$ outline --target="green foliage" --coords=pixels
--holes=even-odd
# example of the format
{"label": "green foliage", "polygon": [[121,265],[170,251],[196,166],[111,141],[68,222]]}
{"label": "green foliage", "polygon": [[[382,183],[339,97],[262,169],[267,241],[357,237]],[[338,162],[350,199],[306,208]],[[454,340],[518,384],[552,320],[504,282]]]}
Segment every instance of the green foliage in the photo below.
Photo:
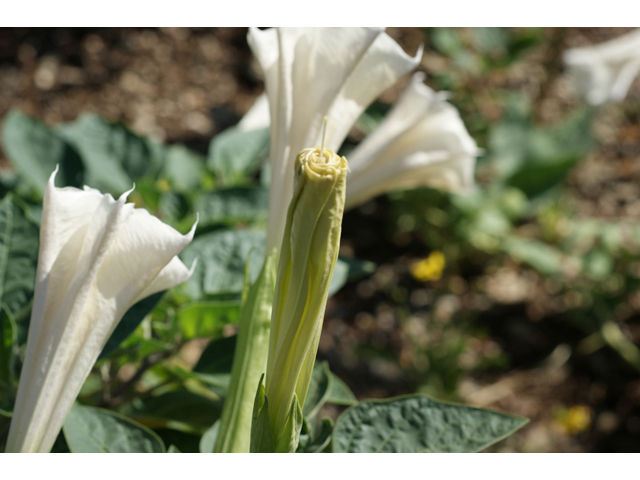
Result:
{"label": "green foliage", "polygon": [[327,400],[332,389],[333,379],[327,363],[324,362],[320,364],[315,364],[303,408],[303,413],[307,418],[314,417],[322,406]]}
{"label": "green foliage", "polygon": [[142,321],[153,309],[163,296],[165,292],[159,292],[139,301],[127,311],[108,340],[98,359],[109,356],[125,339],[131,335]]}
{"label": "green foliage", "polygon": [[527,419],[478,408],[440,402],[420,394],[383,400],[371,400],[362,402],[343,413],[337,420],[333,436],[333,451],[343,453],[370,453],[463,452],[473,452],[481,450],[513,433],[527,423]]}
{"label": "green foliage", "polygon": [[200,215],[200,226],[205,227],[218,224],[232,225],[239,223],[253,223],[260,220],[266,220],[268,212],[268,191],[265,187],[245,186],[240,186],[206,192],[196,202],[196,209]]}
{"label": "green foliage", "polygon": [[66,417],[63,429],[65,438],[71,452],[76,453],[165,453],[165,447],[159,436],[151,430],[120,414],[107,410],[75,405]]}
{"label": "green foliage", "polygon": [[4,198],[0,203],[0,301],[10,314],[19,322],[24,320],[30,312],[35,280],[39,242],[39,228],[27,218],[21,207],[14,201],[11,195]]}
{"label": "green foliage", "polygon": [[191,303],[179,310],[178,315],[179,326],[184,339],[186,340],[198,337],[207,338],[215,338],[220,336],[225,325],[236,323],[238,319],[240,309],[238,302],[226,301],[205,301]]}
{"label": "green foliage", "polygon": [[300,436],[298,448],[295,453],[322,453],[329,445],[333,431],[334,425],[332,420],[328,418],[323,419],[318,432],[315,435],[308,427],[308,425],[305,421],[302,432]]}
{"label": "green foliage", "polygon": [[161,176],[167,177],[174,191],[184,193],[188,193],[200,187],[202,180],[205,175],[205,159],[201,156],[186,147],[182,145],[173,145],[167,148],[166,157],[166,162]]}
{"label": "green foliage", "polygon": [[80,186],[85,182],[82,163],[76,150],[61,135],[34,119],[17,110],[11,110],[2,123],[2,141],[6,155],[16,168],[20,177],[42,197],[48,178],[59,164],[58,182],[64,185]]}
{"label": "green foliage", "polygon": [[214,172],[221,183],[228,186],[246,182],[246,178],[256,171],[267,154],[269,146],[269,128],[246,131],[234,126],[214,137],[209,147],[208,167]]}
{"label": "green foliage", "polygon": [[[326,402],[338,405],[349,406],[354,405],[357,401],[356,397],[346,384],[338,377],[332,373],[331,388],[327,397]],[[318,367],[314,366],[314,371]]]}
{"label": "green foliage", "polygon": [[261,385],[261,379],[266,369],[271,323],[271,314],[276,280],[277,258],[275,250],[265,258],[259,277],[250,285],[249,272],[249,260],[246,264],[242,306],[238,323],[239,331],[237,339],[230,383],[227,396],[228,400],[225,405],[221,420],[220,430],[214,451],[221,453],[245,453],[251,449],[251,427],[255,402],[254,390],[256,385]]}
{"label": "green foliage", "polygon": [[209,296],[224,294],[237,294],[241,292],[243,283],[245,261],[249,260],[249,269],[252,281],[257,277],[264,255],[264,246],[265,236],[263,231],[241,230],[222,230],[198,236],[183,252],[181,256],[185,264],[190,265],[197,257],[198,263],[194,272],[186,285],[188,294],[195,300],[203,299]]}
{"label": "green foliage", "polygon": [[168,428],[177,430],[187,433],[193,433],[202,434],[219,418],[222,410],[223,399],[216,399],[185,390],[179,390],[165,393],[136,400],[133,404],[133,409],[127,414],[132,418],[145,425],[155,428]]}
{"label": "green foliage", "polygon": [[86,169],[86,184],[98,189],[119,194],[132,188],[134,180],[147,176],[156,176],[164,162],[164,150],[163,146],[145,138],[140,137],[132,132],[123,125],[111,123],[94,114],[83,114],[73,123],[62,126],[58,131],[79,152]]}
{"label": "green foliage", "polygon": [[217,440],[218,435],[220,426],[220,422],[218,419],[202,436],[199,445],[199,449],[200,453],[213,453],[215,444]]}

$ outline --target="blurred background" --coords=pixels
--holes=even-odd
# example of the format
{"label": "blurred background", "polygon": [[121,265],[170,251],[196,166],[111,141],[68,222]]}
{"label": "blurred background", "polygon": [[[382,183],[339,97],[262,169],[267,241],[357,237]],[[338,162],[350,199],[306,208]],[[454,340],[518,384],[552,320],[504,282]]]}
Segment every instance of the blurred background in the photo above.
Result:
{"label": "blurred background", "polygon": [[[359,271],[329,301],[318,354],[360,399],[380,398],[416,392],[529,417],[530,424],[488,450],[504,452],[640,452],[640,79],[635,81],[623,102],[593,108],[585,103],[562,62],[563,50],[596,44],[629,32],[621,28],[478,28],[446,29],[392,28],[387,32],[412,56],[423,43],[426,51],[419,69],[427,74],[426,83],[436,91],[446,90],[473,138],[484,151],[476,166],[477,193],[464,197],[426,188],[381,196],[345,214],[341,258],[358,260]],[[94,114],[109,122],[126,125],[133,135],[173,146],[175,172],[141,180],[132,199],[180,230],[191,224],[199,201],[194,190],[212,190],[219,167],[209,161],[212,138],[236,124],[264,89],[260,69],[246,42],[247,29],[36,29],[4,28],[0,30],[0,120],[20,112],[51,128],[77,120],[81,114]],[[149,356],[101,361],[90,378],[110,385],[110,392],[120,394],[172,354],[191,367],[210,341],[200,335],[182,331],[184,342],[150,350]],[[381,119],[407,83],[406,78],[381,96],[358,121],[344,147],[357,144]],[[7,150],[5,133],[0,158],[0,188],[37,201],[37,195],[20,183]],[[162,301],[154,312],[157,332],[161,332],[176,299]],[[208,220],[202,212],[200,232],[215,232],[218,222],[242,228],[247,220]],[[216,331],[221,340],[234,334],[233,317]],[[341,407],[325,406],[325,415],[337,416]],[[112,396],[103,397],[103,406],[118,406]],[[192,175],[180,176],[187,164]]]}

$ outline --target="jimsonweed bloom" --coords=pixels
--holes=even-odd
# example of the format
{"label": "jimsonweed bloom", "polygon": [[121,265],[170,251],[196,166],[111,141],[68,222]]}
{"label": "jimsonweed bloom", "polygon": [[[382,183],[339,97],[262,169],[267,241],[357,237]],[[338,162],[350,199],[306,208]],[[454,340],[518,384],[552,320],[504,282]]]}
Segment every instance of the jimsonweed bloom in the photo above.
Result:
{"label": "jimsonweed bloom", "polygon": [[[393,190],[428,186],[461,193],[468,193],[473,189],[476,158],[480,153],[476,143],[469,134],[456,108],[446,101],[446,93],[434,91],[424,84],[424,73],[416,73],[396,103],[378,127],[359,145],[349,155],[350,173],[347,184],[346,209],[351,208],[380,194]],[[263,93],[241,122],[244,128],[263,128],[269,126],[273,108],[271,104],[274,96],[267,90],[268,98]],[[270,190],[270,219],[284,212],[283,191],[280,187]],[[272,124],[272,148],[279,140],[283,145],[288,132],[281,128],[275,129]],[[284,164],[283,157],[275,155],[272,149],[271,168],[282,168]],[[349,117],[350,126],[341,132],[347,132],[355,121],[355,117]],[[273,219],[270,224],[275,230],[277,221]],[[346,136],[340,136],[339,141],[343,141]]]}
{"label": "jimsonweed bloom", "polygon": [[264,73],[266,92],[269,98],[271,125],[271,180],[274,187],[270,189],[267,240],[267,251],[279,247],[284,229],[287,207],[293,195],[293,180],[291,173],[296,154],[306,147],[320,144],[324,116],[330,119],[326,134],[326,147],[334,151],[339,148],[357,119],[368,105],[383,91],[417,66],[422,55],[422,48],[413,58],[406,54],[399,45],[380,28],[284,28],[261,30],[252,28],[248,36],[248,42]]}
{"label": "jimsonweed bloom", "polygon": [[129,307],[147,296],[170,288],[187,280],[192,272],[176,256],[192,239],[195,227],[185,236],[143,210],[125,203],[129,191],[116,200],[94,189],[58,188],[54,186],[55,171],[51,176],[45,190],[40,235],[40,243],[33,305],[25,357],[6,448],[6,452],[48,452],[52,447],[67,414],[107,340]]}
{"label": "jimsonweed bloom", "polygon": [[640,73],[640,28],[620,37],[593,46],[570,49],[564,53],[564,61],[576,79],[581,93],[590,105],[599,105],[609,102],[620,101],[624,99],[633,81]]}
{"label": "jimsonweed bloom", "polygon": [[338,256],[348,167],[346,159],[327,149],[304,149],[296,158],[294,193],[288,210],[279,261],[271,323],[271,329],[265,386],[268,405],[268,415],[276,451],[296,451],[297,435],[289,437],[285,431],[285,426],[292,410],[303,406],[309,385],[320,338],[329,285]]}
{"label": "jimsonweed bloom", "polygon": [[396,189],[406,189],[427,186],[463,193],[471,191],[474,184],[474,171],[476,156],[480,153],[475,141],[469,134],[456,108],[446,101],[444,93],[437,93],[424,84],[424,73],[415,73],[405,90],[377,128],[349,154],[350,175],[347,185],[346,208],[350,208],[383,193]]}

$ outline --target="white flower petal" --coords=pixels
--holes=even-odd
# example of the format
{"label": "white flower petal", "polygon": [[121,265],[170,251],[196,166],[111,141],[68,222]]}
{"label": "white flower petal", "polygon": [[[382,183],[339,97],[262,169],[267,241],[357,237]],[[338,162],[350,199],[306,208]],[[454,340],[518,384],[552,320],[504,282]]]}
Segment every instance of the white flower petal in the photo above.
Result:
{"label": "white flower petal", "polygon": [[[371,46],[365,53],[343,85],[326,116],[329,120],[327,125],[326,142],[327,149],[337,150],[342,144],[354,124],[367,107],[385,90],[407,73],[415,69],[419,65],[423,51],[422,46],[413,58],[405,53],[399,45],[385,33],[381,33],[375,40]],[[315,145],[319,145],[320,139],[320,131],[318,131]]]}
{"label": "white flower petal", "polygon": [[473,174],[475,159],[479,152],[475,142],[468,133],[456,109],[444,100],[444,96],[435,92],[423,84],[424,74],[418,72],[381,124],[348,156],[351,170],[347,184],[347,209],[389,190],[428,186],[461,192],[469,191],[473,185]]}
{"label": "white flower petal", "polygon": [[631,84],[640,71],[640,28],[625,35],[594,46],[570,49],[564,52],[564,61],[576,79],[581,93],[591,105],[599,105],[612,101],[620,101],[624,99]]}
{"label": "white flower petal", "polygon": [[255,130],[270,127],[270,119],[269,100],[267,95],[263,92],[256,100],[250,109],[242,118],[238,124],[237,127],[245,131]]}
{"label": "white flower petal", "polygon": [[175,256],[191,241],[193,230],[184,236],[143,210],[133,208],[133,204],[125,204],[126,193],[117,200],[91,189],[55,188],[53,184],[54,172],[45,192],[40,238],[40,253],[26,355],[19,386],[14,414],[7,442],[7,451],[45,452],[50,450],[62,426],[65,417],[103,347],[127,309],[148,293],[173,286],[189,277],[175,261]]}
{"label": "white flower petal", "polygon": [[156,277],[137,298],[134,303],[135,303],[149,296],[180,284],[188,280],[192,275],[197,263],[197,258],[193,263],[191,268],[187,268],[181,260],[176,256],[162,269]]}

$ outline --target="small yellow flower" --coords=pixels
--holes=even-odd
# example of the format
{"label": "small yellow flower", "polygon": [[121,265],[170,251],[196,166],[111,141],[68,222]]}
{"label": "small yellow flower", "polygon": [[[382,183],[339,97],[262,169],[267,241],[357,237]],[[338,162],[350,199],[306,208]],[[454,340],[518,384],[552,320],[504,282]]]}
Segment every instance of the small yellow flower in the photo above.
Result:
{"label": "small yellow flower", "polygon": [[411,273],[414,278],[419,281],[424,282],[432,280],[439,280],[446,265],[445,257],[443,253],[437,250],[432,252],[428,257],[418,262],[411,267]]}
{"label": "small yellow flower", "polygon": [[555,421],[564,431],[571,435],[575,435],[588,430],[591,426],[592,415],[589,407],[582,405],[576,405],[567,410],[564,409],[557,414]]}

